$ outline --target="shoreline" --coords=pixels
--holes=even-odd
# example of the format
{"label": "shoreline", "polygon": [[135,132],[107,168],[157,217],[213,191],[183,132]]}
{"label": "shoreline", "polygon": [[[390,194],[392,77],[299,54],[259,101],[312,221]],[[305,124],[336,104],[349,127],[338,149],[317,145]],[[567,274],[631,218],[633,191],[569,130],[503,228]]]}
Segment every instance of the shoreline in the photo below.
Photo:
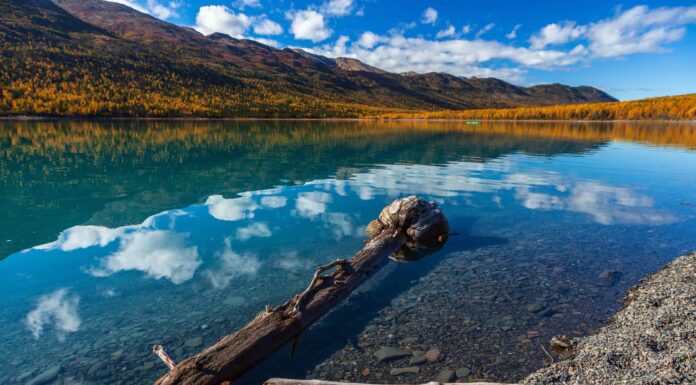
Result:
{"label": "shoreline", "polygon": [[536,371],[519,383],[524,385],[589,384],[619,384],[696,383],[696,252],[691,252],[672,261],[653,274],[646,276],[640,283],[628,290],[623,300],[623,305],[596,334],[570,340],[568,352],[572,357]]}
{"label": "shoreline", "polygon": [[328,122],[393,122],[397,121],[418,122],[508,122],[533,123],[556,123],[560,122],[583,123],[631,123],[636,124],[645,123],[696,124],[696,120],[660,119],[618,120],[591,120],[569,119],[469,119],[447,118],[435,118],[431,119],[421,118],[301,118],[274,118],[230,117],[218,118],[196,117],[107,117],[75,116],[71,117],[61,116],[0,116],[0,122],[35,121],[170,121],[217,122],[222,121],[253,122],[258,121],[262,122],[269,121],[305,121]]}

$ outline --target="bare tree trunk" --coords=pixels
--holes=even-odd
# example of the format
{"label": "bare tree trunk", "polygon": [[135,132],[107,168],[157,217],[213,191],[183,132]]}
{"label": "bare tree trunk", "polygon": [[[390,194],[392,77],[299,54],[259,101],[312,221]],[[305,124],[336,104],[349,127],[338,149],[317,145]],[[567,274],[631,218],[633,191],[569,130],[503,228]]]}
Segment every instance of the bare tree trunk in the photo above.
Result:
{"label": "bare tree trunk", "polygon": [[[417,244],[433,242],[443,243],[449,231],[447,220],[435,204],[431,204],[413,196],[395,201],[385,208],[377,219],[368,226],[373,237],[351,260],[339,260],[318,268],[308,289],[275,309],[269,307],[238,332],[227,336],[202,352],[179,363],[165,375],[156,381],[155,385],[212,385],[236,379],[272,353],[293,339],[327,313],[352,292],[387,261],[389,257],[406,245],[417,248]],[[330,274],[323,275],[326,271],[334,269]]]}

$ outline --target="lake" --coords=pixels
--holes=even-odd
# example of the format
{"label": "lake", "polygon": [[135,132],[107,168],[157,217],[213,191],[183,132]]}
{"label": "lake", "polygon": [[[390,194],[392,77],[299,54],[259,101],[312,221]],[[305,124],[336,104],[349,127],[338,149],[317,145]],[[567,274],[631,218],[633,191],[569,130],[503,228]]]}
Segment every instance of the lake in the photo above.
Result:
{"label": "lake", "polygon": [[[0,384],[26,384],[42,376],[54,384],[149,384],[167,371],[150,348],[161,343],[178,362],[246,324],[267,304],[278,305],[306,287],[317,265],[351,256],[363,246],[365,226],[393,199],[414,194],[439,204],[455,233],[440,251],[413,263],[391,262],[342,305],[301,336],[293,358],[284,349],[268,359],[238,383],[257,384],[269,377],[303,377],[378,383],[419,383],[429,381],[444,369],[456,370],[460,379],[518,380],[547,362],[548,339],[557,334],[584,335],[603,325],[618,307],[625,291],[672,259],[696,247],[696,126],[687,124],[583,123],[441,122],[125,121],[0,121],[0,318]],[[392,376],[390,369],[410,366],[408,357],[378,364],[372,353],[387,345],[416,353],[435,348],[443,352],[436,363],[419,364],[418,372]]]}

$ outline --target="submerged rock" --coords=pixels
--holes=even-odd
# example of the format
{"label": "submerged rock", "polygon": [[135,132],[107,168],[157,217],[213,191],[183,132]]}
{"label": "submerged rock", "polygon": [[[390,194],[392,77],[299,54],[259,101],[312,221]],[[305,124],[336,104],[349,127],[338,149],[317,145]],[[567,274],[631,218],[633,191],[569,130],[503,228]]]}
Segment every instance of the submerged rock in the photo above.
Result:
{"label": "submerged rock", "polygon": [[202,338],[200,337],[193,337],[195,338],[191,338],[185,341],[184,345],[187,347],[193,347],[191,348],[199,347],[201,344],[202,346]]}
{"label": "submerged rock", "polygon": [[61,365],[56,365],[42,372],[35,377],[33,379],[26,383],[26,385],[40,385],[49,383],[56,379],[60,373],[62,369]]}
{"label": "submerged rock", "polygon": [[408,352],[394,347],[383,347],[373,354],[379,362],[401,358],[412,355]]}
{"label": "submerged rock", "polygon": [[420,356],[413,357],[408,361],[409,365],[419,365],[424,363],[428,361],[426,359],[424,356],[420,355]]}
{"label": "submerged rock", "polygon": [[471,370],[467,367],[462,367],[464,368],[460,368],[456,369],[455,373],[458,379],[463,379],[469,377],[471,373]]}
{"label": "submerged rock", "polygon": [[440,358],[441,352],[440,350],[436,349],[431,349],[426,352],[424,356],[427,361],[430,362],[436,362]]}
{"label": "submerged rock", "polygon": [[445,370],[440,371],[435,380],[437,382],[443,383],[447,383],[453,381],[455,378],[455,373],[454,371],[449,369],[445,369]]}
{"label": "submerged rock", "polygon": [[420,369],[417,367],[406,367],[402,368],[394,368],[390,370],[390,375],[412,374],[418,374]]}

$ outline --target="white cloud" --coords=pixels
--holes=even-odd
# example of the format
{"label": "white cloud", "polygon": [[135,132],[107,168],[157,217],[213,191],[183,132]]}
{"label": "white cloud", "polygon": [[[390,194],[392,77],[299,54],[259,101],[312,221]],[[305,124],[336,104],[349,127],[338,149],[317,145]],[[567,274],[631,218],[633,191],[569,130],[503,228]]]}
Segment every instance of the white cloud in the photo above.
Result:
{"label": "white cloud", "polygon": [[147,0],[147,7],[151,14],[157,18],[164,19],[175,18],[179,16],[176,10],[179,6],[179,2],[170,2],[166,5],[160,3],[154,0]]}
{"label": "white cloud", "polygon": [[521,24],[517,24],[510,33],[506,34],[506,38],[510,39],[514,39],[517,37],[517,33],[519,29],[520,29],[522,25]]}
{"label": "white cloud", "polygon": [[495,23],[490,23],[486,25],[477,32],[476,37],[477,39],[495,27]]}
{"label": "white cloud", "polygon": [[250,219],[254,217],[254,213],[258,208],[250,196],[243,196],[235,198],[226,199],[219,195],[214,195],[207,198],[205,203],[208,207],[210,215],[219,220],[230,221],[237,221],[243,219]]}
{"label": "white cloud", "polygon": [[421,16],[421,22],[425,24],[433,24],[437,21],[438,17],[438,11],[431,7],[427,7],[423,12]]}
{"label": "white cloud", "polygon": [[108,276],[121,271],[138,270],[156,279],[166,278],[175,284],[180,284],[191,279],[202,262],[199,258],[197,247],[187,245],[188,235],[171,231],[159,230],[144,231],[128,233],[122,237],[119,250],[102,260],[101,266],[90,270],[91,274],[98,277]]}
{"label": "white cloud", "polygon": [[194,28],[200,32],[206,35],[218,32],[226,34],[236,38],[252,39],[271,46],[276,46],[280,45],[276,41],[262,38],[246,36],[251,28],[256,35],[278,35],[283,33],[283,29],[280,24],[272,20],[268,19],[266,15],[251,16],[240,12],[235,12],[226,6],[216,5],[214,6],[205,6],[200,8],[196,16],[196,23]]}
{"label": "white cloud", "polygon": [[218,5],[216,6],[204,6],[200,8],[196,18],[196,24],[194,28],[203,34],[208,35],[217,32],[224,33],[236,38],[242,38],[247,31],[253,24],[253,18],[240,12],[236,13],[227,7]]}
{"label": "white cloud", "polygon": [[302,259],[298,257],[299,253],[296,251],[289,251],[281,253],[281,258],[273,264],[281,269],[291,272],[297,272],[303,270],[308,270],[313,267],[312,262],[306,259]]}
{"label": "white cloud", "polygon": [[261,266],[261,262],[258,259],[255,254],[238,254],[233,251],[231,245],[231,239],[225,239],[225,245],[222,251],[217,255],[220,260],[220,264],[217,269],[211,269],[204,272],[210,283],[216,289],[223,289],[229,286],[229,285],[234,278],[243,277],[243,276],[252,277],[256,275]]}
{"label": "white cloud", "polygon": [[315,43],[329,38],[333,32],[327,25],[323,14],[310,9],[287,13],[288,18],[292,20],[290,30],[296,39],[301,40],[309,40]]}
{"label": "white cloud", "polygon": [[120,4],[125,5],[138,11],[144,13],[148,13],[147,9],[136,2],[131,0],[106,0],[106,1]]}
{"label": "white cloud", "polygon": [[450,37],[455,36],[456,32],[456,28],[454,26],[450,25],[448,28],[438,31],[436,35],[436,38],[441,39],[439,38]]}
{"label": "white cloud", "polygon": [[80,298],[76,295],[70,295],[67,288],[61,288],[49,294],[40,297],[37,306],[26,315],[25,322],[27,327],[36,340],[39,338],[43,332],[45,326],[50,325],[57,331],[58,338],[62,340],[65,334],[78,331],[81,324],[81,320],[77,312]]}
{"label": "white cloud", "polygon": [[348,15],[352,12],[354,5],[354,0],[330,0],[323,4],[320,12],[328,16],[344,16]]}
{"label": "white cloud", "polygon": [[587,30],[587,26],[579,26],[570,20],[559,24],[553,23],[545,26],[538,32],[533,35],[530,39],[531,47],[535,49],[541,49],[549,45],[556,45],[565,43],[576,40],[585,34]]}
{"label": "white cloud", "polygon": [[283,33],[283,28],[277,23],[265,17],[260,17],[255,20],[253,29],[255,34],[262,35],[279,35]]}
{"label": "white cloud", "polygon": [[35,247],[35,249],[39,249],[48,250],[57,248],[63,251],[69,251],[86,248],[94,246],[105,246],[115,240],[123,234],[125,228],[118,228],[114,229],[101,226],[94,226],[88,225],[86,226],[75,226],[66,230],[61,232],[57,240],[53,242]]}
{"label": "white cloud", "polygon": [[324,213],[327,208],[327,204],[332,201],[331,195],[325,192],[315,191],[310,192],[303,192],[299,194],[296,203],[296,208],[298,215],[305,217],[312,218]]}
{"label": "white cloud", "polygon": [[269,224],[256,222],[245,227],[241,227],[236,230],[236,239],[243,241],[250,239],[254,237],[271,237],[272,233],[268,225]]}
{"label": "white cloud", "polygon": [[686,7],[667,7],[657,8],[652,10],[646,6],[636,6],[607,19],[585,25],[578,25],[572,21],[548,24],[530,38],[530,46],[534,49],[541,49],[549,45],[560,45],[579,40],[587,40],[586,59],[598,58],[617,57],[638,53],[659,52],[664,50],[664,45],[682,39],[686,32],[685,25],[696,24],[696,6]]}
{"label": "white cloud", "polygon": [[470,25],[464,25],[462,28],[462,34],[466,35],[467,34],[471,32],[471,30],[472,30]]}
{"label": "white cloud", "polygon": [[387,39],[376,34],[370,31],[367,31],[362,34],[357,43],[361,47],[365,48],[370,49],[379,43],[386,41]]}
{"label": "white cloud", "polygon": [[[431,40],[419,37],[412,38],[397,34],[388,36],[371,36],[366,41],[340,48],[343,56],[355,58],[373,66],[397,73],[409,71],[422,72],[445,72],[460,76],[496,77],[512,81],[521,81],[522,69],[509,66],[487,68],[481,64],[498,59],[502,59],[528,67],[540,67],[575,63],[579,58],[566,52],[558,50],[534,50],[523,47],[516,47],[494,41],[458,39],[440,40]],[[337,51],[335,46],[314,47],[313,52],[329,56],[335,56]]]}
{"label": "white cloud", "polygon": [[[331,45],[327,44],[307,49],[312,52],[330,57],[343,56],[354,58],[376,67],[395,73],[412,71],[420,73],[433,72],[444,72],[459,76],[495,77],[515,82],[522,81],[528,68],[552,69],[590,62],[596,58],[614,57],[643,52],[659,52],[664,50],[663,45],[681,39],[686,32],[685,25],[696,23],[696,6],[651,9],[641,6],[630,9],[611,18],[587,25],[579,25],[572,21],[549,24],[530,37],[528,47],[482,38],[483,34],[493,29],[493,23],[484,26],[473,40],[458,37],[471,31],[468,25],[458,34],[449,27],[438,32],[434,40],[421,37],[409,37],[405,35],[414,25],[409,24],[390,29],[386,35],[379,35],[369,31],[364,32],[355,43],[350,44],[343,38]],[[508,39],[516,38],[519,25],[506,35]]]}
{"label": "white cloud", "polygon": [[181,3],[177,1],[171,1],[166,3],[162,3],[155,0],[148,0],[145,2],[133,0],[106,0],[108,1],[125,5],[138,11],[144,13],[146,13],[158,18],[163,19],[177,18],[179,16],[176,10],[180,7]]}
{"label": "white cloud", "polygon": [[[530,209],[553,210],[561,210],[582,213],[590,215],[596,223],[607,225],[618,223],[629,224],[644,224],[657,225],[674,222],[678,219],[672,214],[652,209],[654,202],[649,197],[638,195],[628,188],[612,186],[597,182],[587,181],[568,185],[555,189],[563,194],[558,195],[531,191],[529,187],[521,187],[515,192],[515,197],[520,200],[523,206]],[[553,180],[549,180],[548,184],[553,184]]]}
{"label": "white cloud", "polygon": [[242,10],[247,7],[253,8],[257,8],[261,7],[261,3],[260,0],[237,0],[233,2],[234,6],[239,9]]}
{"label": "white cloud", "polygon": [[275,209],[284,207],[287,203],[287,198],[286,198],[282,196],[263,196],[260,201],[261,205],[267,208]]}
{"label": "white cloud", "polygon": [[651,10],[646,6],[637,6],[620,14],[613,18],[604,20],[589,26],[587,36],[590,42],[589,47],[594,55],[600,57],[613,57],[637,53],[656,52],[663,50],[662,45],[682,39],[686,32],[685,25],[696,23],[696,6],[687,7],[659,8]]}

